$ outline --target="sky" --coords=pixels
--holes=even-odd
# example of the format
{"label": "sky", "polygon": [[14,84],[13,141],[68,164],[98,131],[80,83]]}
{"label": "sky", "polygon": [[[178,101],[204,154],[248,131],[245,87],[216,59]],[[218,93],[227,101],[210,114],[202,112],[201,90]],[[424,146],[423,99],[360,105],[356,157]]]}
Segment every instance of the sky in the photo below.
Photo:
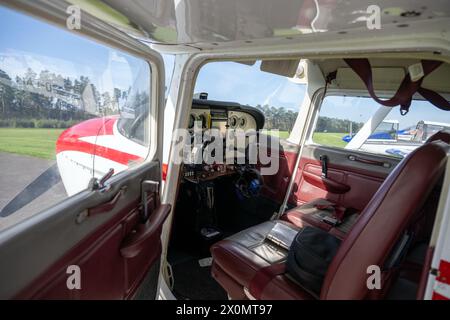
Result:
{"label": "sky", "polygon": [[200,70],[194,92],[196,93],[203,92],[208,92],[208,99],[215,100],[225,100],[253,106],[260,105],[269,105],[275,107],[283,107],[297,112],[305,94],[305,85],[292,82],[289,78],[261,71],[260,68],[261,62],[257,61],[254,65],[250,66],[245,64],[233,62],[214,62],[207,64]]}
{"label": "sky", "polygon": [[147,63],[128,54],[106,47],[86,38],[72,33],[67,30],[48,24],[34,18],[0,6],[0,59],[0,68],[7,72],[13,79],[18,75],[23,76],[29,66],[39,75],[40,71],[45,70],[73,79],[82,75],[87,76],[100,92],[111,91],[115,87],[125,90],[132,85],[142,72],[148,72],[149,68]]}
{"label": "sky", "polygon": [[[110,91],[115,87],[125,90],[131,85],[136,84],[148,67],[144,61],[119,51],[108,48],[93,41],[33,18],[0,6],[0,67],[14,79],[16,75],[23,76],[28,66],[38,73],[45,69],[65,77],[77,78],[81,75],[88,76],[101,92]],[[214,62],[206,64],[200,71],[194,93],[207,92],[210,100],[225,100],[253,106],[265,104],[276,107],[282,107],[297,112],[305,93],[305,86],[291,81],[285,77],[261,71],[259,61],[252,66],[233,62]],[[362,122],[366,121],[379,105],[370,98],[331,97],[326,99],[320,115]],[[400,121],[400,128],[415,125],[419,120],[424,120],[450,123],[450,112],[444,112],[426,102],[414,102],[408,115],[401,118],[397,107],[393,109],[387,117],[387,119]],[[163,54],[166,76],[166,87],[168,87],[174,63],[173,56]]]}

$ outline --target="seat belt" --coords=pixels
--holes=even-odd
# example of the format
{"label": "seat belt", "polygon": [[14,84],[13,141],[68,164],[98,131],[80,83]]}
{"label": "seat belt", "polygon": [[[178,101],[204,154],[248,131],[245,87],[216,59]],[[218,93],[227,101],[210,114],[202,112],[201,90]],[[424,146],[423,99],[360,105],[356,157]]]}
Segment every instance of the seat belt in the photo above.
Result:
{"label": "seat belt", "polygon": [[421,86],[418,90],[418,91],[424,98],[437,107],[445,111],[450,111],[450,102],[446,100],[446,99],[436,92],[422,87]]}
{"label": "seat belt", "polygon": [[412,242],[414,237],[414,233],[405,232],[402,237],[398,240],[394,248],[385,262],[383,267],[384,271],[397,267],[406,255],[409,248]]}
{"label": "seat belt", "polygon": [[409,111],[413,95],[417,92],[423,96],[424,98],[437,107],[443,110],[450,110],[450,103],[447,101],[440,95],[434,91],[427,89],[421,87],[424,78],[440,66],[443,62],[431,60],[422,60],[421,64],[423,71],[423,75],[417,81],[412,81],[409,71],[405,76],[395,94],[392,98],[385,100],[380,99],[375,93],[373,86],[372,68],[368,59],[362,58],[364,59],[343,59],[347,64],[361,79],[365,85],[370,95],[375,101],[384,106],[391,107],[399,105],[401,114],[404,115]]}
{"label": "seat belt", "polygon": [[[283,202],[280,207],[278,211],[271,216],[270,220],[278,220],[283,215],[285,211],[288,207],[287,205],[296,179],[300,164],[302,153],[303,155],[303,150],[305,143],[306,137],[306,133],[309,128],[311,124],[312,118],[312,112],[310,107],[307,117],[308,118],[301,134],[302,138],[300,142],[296,160],[292,174],[285,194]],[[322,102],[325,97],[327,92],[328,86],[336,77],[338,71],[333,71],[326,76],[325,81],[325,86],[323,94],[321,98]]]}

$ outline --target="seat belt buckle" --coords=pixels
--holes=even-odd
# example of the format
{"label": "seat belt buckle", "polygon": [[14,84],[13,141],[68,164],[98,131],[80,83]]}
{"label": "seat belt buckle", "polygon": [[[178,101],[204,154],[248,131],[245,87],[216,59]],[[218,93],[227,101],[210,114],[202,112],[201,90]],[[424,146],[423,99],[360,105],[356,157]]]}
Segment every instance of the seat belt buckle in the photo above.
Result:
{"label": "seat belt buckle", "polygon": [[334,227],[338,225],[341,221],[335,218],[328,216],[326,216],[322,218],[322,222],[323,222]]}

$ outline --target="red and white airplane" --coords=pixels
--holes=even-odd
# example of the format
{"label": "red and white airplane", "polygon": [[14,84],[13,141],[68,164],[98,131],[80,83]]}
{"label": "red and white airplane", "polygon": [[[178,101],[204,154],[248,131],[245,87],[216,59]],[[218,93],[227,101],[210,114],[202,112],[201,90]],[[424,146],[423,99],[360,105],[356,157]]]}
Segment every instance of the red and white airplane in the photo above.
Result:
{"label": "red and white airplane", "polygon": [[77,193],[86,188],[93,177],[102,177],[112,168],[116,174],[128,168],[131,163],[142,162],[146,157],[149,149],[127,138],[120,133],[117,126],[119,116],[108,116],[110,117],[95,118],[76,125],[64,131],[57,140],[56,147],[56,153],[58,168],[66,190],[69,196]]}

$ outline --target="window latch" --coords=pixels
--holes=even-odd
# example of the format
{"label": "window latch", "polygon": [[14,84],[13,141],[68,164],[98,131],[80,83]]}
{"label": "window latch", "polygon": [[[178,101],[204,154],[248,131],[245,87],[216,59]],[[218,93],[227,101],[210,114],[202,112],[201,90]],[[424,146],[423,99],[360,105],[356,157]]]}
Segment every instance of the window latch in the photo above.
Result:
{"label": "window latch", "polygon": [[105,192],[108,189],[106,183],[114,174],[114,172],[115,172],[113,168],[110,168],[106,174],[102,177],[100,179],[94,178],[91,179],[89,183],[89,190],[93,190],[91,191],[97,190],[104,189]]}

